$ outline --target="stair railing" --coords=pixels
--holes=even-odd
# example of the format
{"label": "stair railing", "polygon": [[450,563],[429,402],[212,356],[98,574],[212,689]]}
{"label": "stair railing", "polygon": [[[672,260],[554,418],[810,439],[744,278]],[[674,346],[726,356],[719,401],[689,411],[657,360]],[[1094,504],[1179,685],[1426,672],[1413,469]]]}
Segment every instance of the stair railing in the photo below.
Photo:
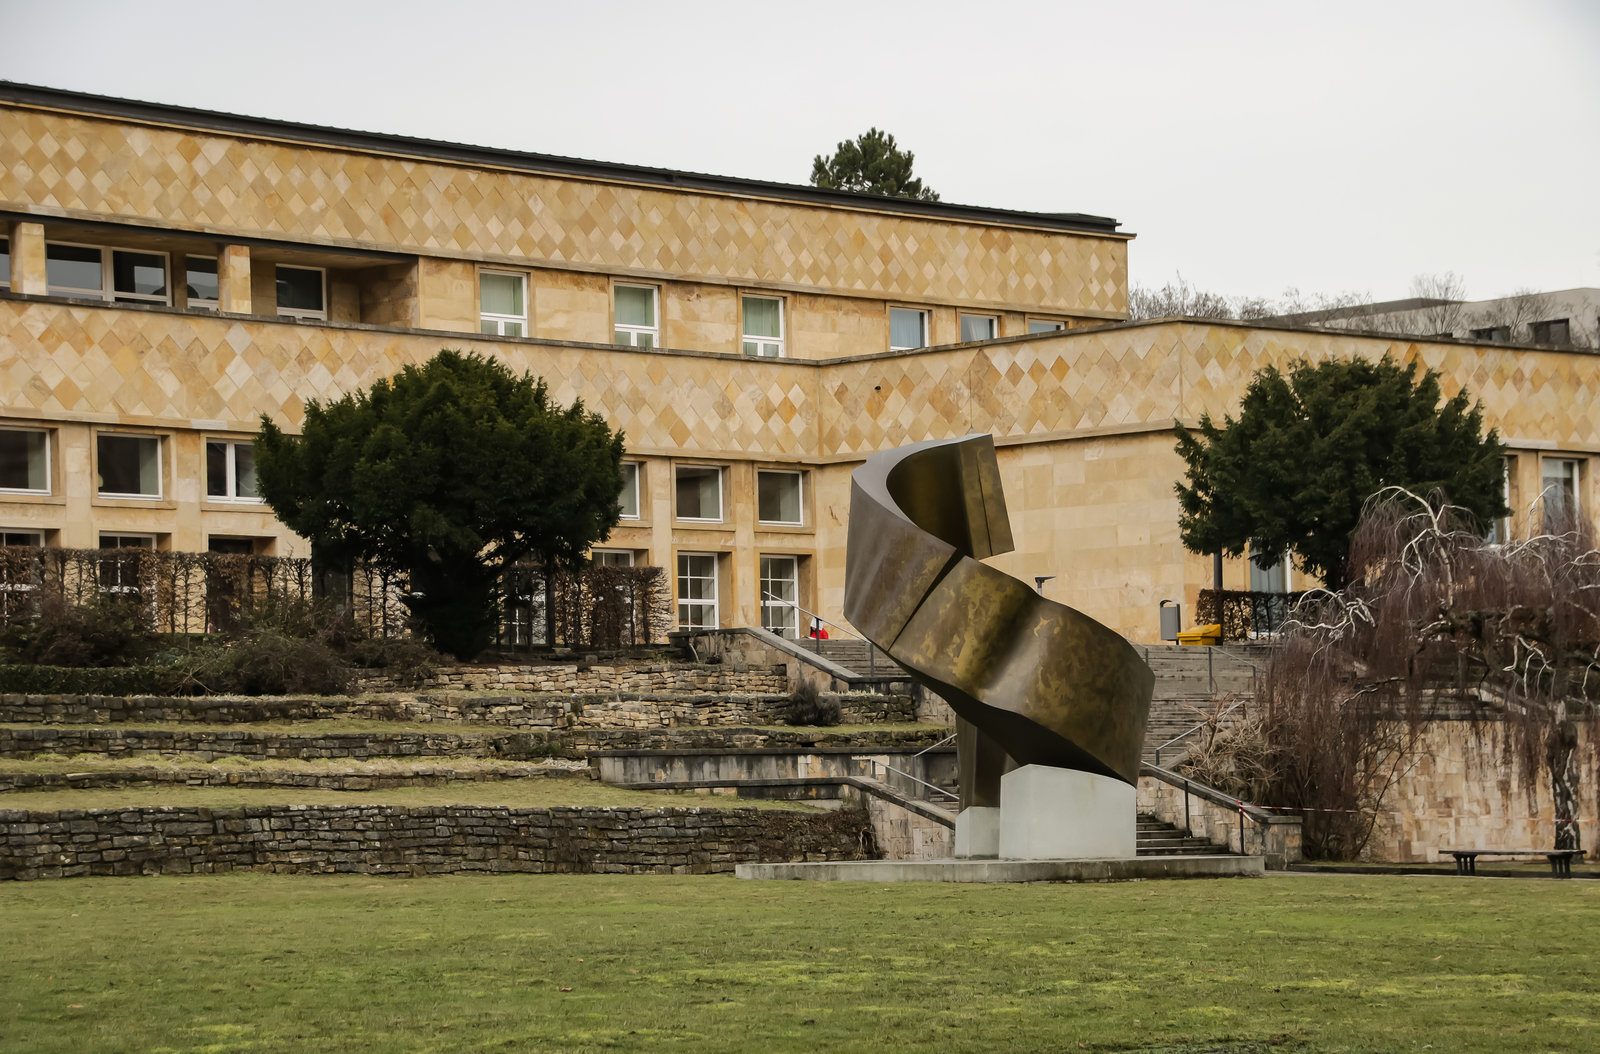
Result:
{"label": "stair railing", "polygon": [[[1190,817],[1190,798],[1193,796],[1237,815],[1239,852],[1246,856],[1245,823],[1247,819],[1254,824],[1263,856],[1268,854],[1268,832],[1275,823],[1287,822],[1284,818],[1276,817],[1267,809],[1245,802],[1234,796],[1147,762],[1141,764],[1140,777],[1150,777],[1182,789],[1185,795],[1185,831],[1192,835],[1192,823]],[[1293,859],[1298,859],[1297,851]]]}
{"label": "stair railing", "polygon": [[1242,700],[1219,712],[1207,720],[1199,723],[1156,747],[1154,753],[1154,763],[1158,768],[1161,763],[1161,752],[1221,719],[1236,710],[1246,706],[1250,700]]}
{"label": "stair railing", "polygon": [[[870,756],[858,756],[856,760],[867,763],[872,779],[879,779],[878,772],[881,768],[885,773],[891,773],[905,779],[929,792],[924,800],[929,800],[935,795],[942,799],[950,801],[959,801],[959,795],[908,773]],[[919,757],[928,750],[934,749],[930,746],[913,757]],[[880,779],[879,781],[892,786],[888,779]]]}
{"label": "stair railing", "polygon": [[[789,606],[797,613],[797,630],[802,623],[798,616],[802,615],[806,616],[805,625],[814,627],[819,624],[832,628],[845,636],[863,643],[867,645],[868,669],[868,676],[876,678],[875,661],[876,645],[847,628],[803,607],[795,601],[790,601],[763,590],[762,595],[763,602],[770,601]],[[820,655],[822,651],[822,639],[808,635],[796,639],[801,640],[810,639],[813,643],[813,650]]]}

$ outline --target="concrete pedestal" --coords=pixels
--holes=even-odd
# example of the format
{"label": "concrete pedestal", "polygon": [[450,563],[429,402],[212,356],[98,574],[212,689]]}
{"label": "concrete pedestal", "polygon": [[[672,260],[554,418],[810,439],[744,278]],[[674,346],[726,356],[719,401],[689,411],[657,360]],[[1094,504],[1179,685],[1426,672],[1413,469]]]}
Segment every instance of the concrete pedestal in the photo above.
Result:
{"label": "concrete pedestal", "polygon": [[993,807],[980,807],[974,806],[963,810],[958,814],[955,825],[954,852],[955,859],[992,858],[999,856],[1000,842],[1001,809]]}
{"label": "concrete pedestal", "polygon": [[[1097,860],[1136,857],[1137,788],[1116,779],[1075,770],[1029,764],[1002,776],[997,854],[1004,860]],[[959,856],[960,825],[957,832]]]}

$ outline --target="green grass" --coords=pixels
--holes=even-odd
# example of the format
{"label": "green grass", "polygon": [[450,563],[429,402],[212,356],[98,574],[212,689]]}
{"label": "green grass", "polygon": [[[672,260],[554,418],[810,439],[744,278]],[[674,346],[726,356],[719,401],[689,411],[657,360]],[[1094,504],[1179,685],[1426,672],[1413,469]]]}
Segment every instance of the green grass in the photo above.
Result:
{"label": "green grass", "polygon": [[1576,1051],[1592,1049],[1600,1022],[1600,969],[1592,955],[1600,914],[1600,883],[1332,876],[1095,885],[979,886],[753,883],[726,878],[559,876],[452,877],[423,880],[245,875],[47,881],[0,888],[0,1049],[26,1051],[419,1051],[664,1049],[690,1051],[1208,1051]]}
{"label": "green grass", "polygon": [[663,807],[752,807],[812,811],[817,807],[803,802],[736,798],[732,796],[624,789],[583,778],[540,778],[485,782],[469,781],[357,791],[291,787],[188,786],[181,783],[124,787],[0,792],[0,809],[33,810],[71,810],[170,806],[224,808],[252,805],[389,805],[422,806],[458,805],[530,808],[577,806],[658,808]]}

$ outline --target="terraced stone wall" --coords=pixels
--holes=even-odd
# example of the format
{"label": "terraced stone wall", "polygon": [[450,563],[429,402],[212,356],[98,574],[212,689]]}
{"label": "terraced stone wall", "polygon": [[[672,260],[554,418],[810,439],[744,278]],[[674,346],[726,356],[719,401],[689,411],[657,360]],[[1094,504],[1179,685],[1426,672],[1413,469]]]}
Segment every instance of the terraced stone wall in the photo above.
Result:
{"label": "terraced stone wall", "polygon": [[584,665],[509,665],[448,667],[415,686],[404,685],[382,675],[362,678],[356,684],[357,691],[380,692],[416,688],[427,690],[507,691],[582,694],[675,692],[680,693],[787,693],[790,689],[784,665],[654,663],[648,664]]}
{"label": "terraced stone wall", "polygon": [[0,811],[0,878],[27,879],[104,875],[229,872],[237,870],[417,875],[472,872],[697,874],[731,872],[739,862],[867,859],[875,855],[871,826],[860,809],[818,814],[749,809],[671,808],[599,808],[409,807],[375,806],[283,806],[216,809],[178,807],[47,812]]}

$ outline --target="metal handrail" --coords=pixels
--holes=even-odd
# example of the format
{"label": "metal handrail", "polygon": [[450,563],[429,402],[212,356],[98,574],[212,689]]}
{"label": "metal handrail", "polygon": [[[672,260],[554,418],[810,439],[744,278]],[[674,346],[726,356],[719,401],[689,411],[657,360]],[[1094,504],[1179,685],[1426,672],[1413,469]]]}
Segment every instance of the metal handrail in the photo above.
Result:
{"label": "metal handrail", "polygon": [[949,743],[957,738],[957,734],[953,733],[948,736],[927,747],[913,755],[913,759],[921,757],[930,751]]}
{"label": "metal handrail", "polygon": [[876,779],[876,770],[880,767],[886,771],[901,776],[919,786],[926,788],[931,792],[952,800],[959,800],[959,795],[944,789],[871,757],[863,758],[871,766]]}
{"label": "metal handrail", "polygon": [[1218,720],[1235,710],[1247,705],[1250,700],[1242,700],[1217,713],[1213,718],[1199,723],[1169,740],[1157,746],[1154,751],[1155,765],[1159,767],[1161,758],[1161,751],[1197,732],[1211,724],[1213,720]]}
{"label": "metal handrail", "polygon": [[[790,606],[798,613],[808,616],[811,623],[820,623],[833,628],[848,637],[867,645],[868,671],[868,678],[876,678],[876,655],[879,649],[876,644],[845,627],[803,607],[795,601],[790,601],[764,590],[761,593],[763,601],[771,600]],[[815,651],[821,653],[821,638],[813,638],[809,636],[798,639],[813,639],[816,644]]]}

